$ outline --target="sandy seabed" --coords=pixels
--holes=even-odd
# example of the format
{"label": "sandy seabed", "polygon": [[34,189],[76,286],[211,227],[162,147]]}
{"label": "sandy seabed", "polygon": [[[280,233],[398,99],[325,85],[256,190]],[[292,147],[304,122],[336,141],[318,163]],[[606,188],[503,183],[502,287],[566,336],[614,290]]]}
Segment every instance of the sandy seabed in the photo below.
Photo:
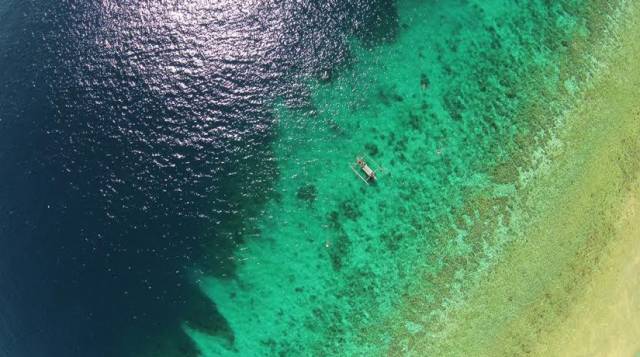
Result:
{"label": "sandy seabed", "polygon": [[[505,356],[520,355],[561,356],[637,356],[640,352],[640,67],[637,61],[640,56],[640,11],[633,5],[628,8],[619,31],[610,35],[618,37],[603,49],[612,53],[605,68],[599,72],[574,109],[566,114],[565,126],[558,131],[558,135],[546,149],[545,167],[532,182],[515,213],[528,222],[520,231],[520,237],[511,244],[504,259],[491,269],[468,296],[462,308],[451,312],[448,325],[439,343],[433,344],[433,340],[411,341],[412,350],[447,355]],[[400,351],[390,351],[394,355],[401,355]]]}

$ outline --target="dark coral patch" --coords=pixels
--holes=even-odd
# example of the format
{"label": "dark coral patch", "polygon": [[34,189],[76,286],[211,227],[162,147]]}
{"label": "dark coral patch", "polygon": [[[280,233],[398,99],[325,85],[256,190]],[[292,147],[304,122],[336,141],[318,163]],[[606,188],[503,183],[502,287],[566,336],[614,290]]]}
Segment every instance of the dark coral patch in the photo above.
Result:
{"label": "dark coral patch", "polygon": [[317,190],[315,186],[311,184],[307,185],[306,185],[299,188],[296,195],[298,199],[303,200],[308,202],[312,202],[316,199],[317,195]]}
{"label": "dark coral patch", "polygon": [[370,156],[375,156],[377,155],[379,151],[377,146],[376,145],[371,143],[368,143],[364,145],[367,152]]}
{"label": "dark coral patch", "polygon": [[331,211],[327,216],[328,224],[330,228],[337,230],[341,229],[341,224],[339,220],[339,215],[337,211]]}
{"label": "dark coral patch", "polygon": [[348,218],[348,219],[355,220],[359,218],[362,214],[356,205],[350,201],[345,201],[340,204],[340,209],[344,216]]}
{"label": "dark coral patch", "polygon": [[420,85],[423,90],[427,90],[430,85],[430,82],[426,74],[422,73],[420,79]]}
{"label": "dark coral patch", "polygon": [[419,130],[421,127],[421,118],[417,115],[413,113],[409,113],[409,123],[413,130]]}
{"label": "dark coral patch", "polygon": [[349,250],[350,242],[348,236],[342,231],[333,242],[329,251],[330,258],[332,267],[335,271],[339,271],[343,265]]}

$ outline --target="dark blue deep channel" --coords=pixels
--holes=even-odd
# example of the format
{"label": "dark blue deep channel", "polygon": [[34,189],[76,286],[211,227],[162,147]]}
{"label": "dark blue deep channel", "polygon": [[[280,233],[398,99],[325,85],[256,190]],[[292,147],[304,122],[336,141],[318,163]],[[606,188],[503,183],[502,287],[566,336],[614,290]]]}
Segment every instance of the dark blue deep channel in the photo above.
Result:
{"label": "dark blue deep channel", "polygon": [[160,345],[166,356],[189,356],[197,354],[179,327],[185,321],[205,331],[232,334],[213,306],[194,286],[199,272],[221,276],[233,275],[233,266],[227,258],[237,244],[242,225],[268,197],[269,188],[277,172],[268,147],[274,133],[271,107],[275,100],[291,106],[306,105],[304,79],[313,77],[328,81],[339,67],[349,65],[348,40],[356,35],[366,44],[386,39],[395,27],[393,7],[388,1],[135,1],[0,0],[0,357],[143,356],[152,344]]}

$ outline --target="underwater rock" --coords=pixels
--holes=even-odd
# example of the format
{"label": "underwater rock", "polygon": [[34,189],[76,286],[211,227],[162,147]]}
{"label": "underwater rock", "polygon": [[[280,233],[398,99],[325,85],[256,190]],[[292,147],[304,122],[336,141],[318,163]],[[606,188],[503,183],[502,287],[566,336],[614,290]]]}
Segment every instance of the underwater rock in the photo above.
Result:
{"label": "underwater rock", "polygon": [[340,209],[344,215],[346,217],[349,219],[354,220],[358,219],[362,214],[354,204],[350,201],[345,201],[340,204]]}
{"label": "underwater rock", "polygon": [[317,195],[317,190],[315,186],[311,184],[300,187],[298,190],[296,196],[298,199],[310,202],[312,202],[316,199]]}
{"label": "underwater rock", "polygon": [[394,102],[403,102],[404,98],[400,95],[395,92],[395,88],[394,90],[393,88],[388,90],[383,89],[379,89],[377,98],[378,97],[379,101],[383,103],[385,106],[389,106]]}
{"label": "underwater rock", "polygon": [[377,155],[379,151],[377,146],[376,145],[371,143],[367,143],[366,145],[365,143],[365,148],[370,156],[375,156]]}
{"label": "underwater rock", "polygon": [[420,77],[420,85],[423,90],[427,90],[430,85],[430,82],[426,74],[422,73]]}
{"label": "underwater rock", "polygon": [[413,130],[419,130],[421,126],[421,118],[417,115],[411,112],[410,114],[409,112],[409,123]]}
{"label": "underwater rock", "polygon": [[331,69],[325,69],[321,71],[320,72],[318,76],[321,83],[328,83],[332,80],[333,76],[332,71]]}
{"label": "underwater rock", "polygon": [[347,235],[342,231],[333,242],[329,251],[330,259],[332,267],[335,271],[339,271],[342,267],[345,259],[349,251],[350,241]]}
{"label": "underwater rock", "polygon": [[331,211],[327,216],[328,224],[329,222],[329,227],[333,229],[338,230],[341,228],[341,224],[339,220],[339,215],[337,211]]}

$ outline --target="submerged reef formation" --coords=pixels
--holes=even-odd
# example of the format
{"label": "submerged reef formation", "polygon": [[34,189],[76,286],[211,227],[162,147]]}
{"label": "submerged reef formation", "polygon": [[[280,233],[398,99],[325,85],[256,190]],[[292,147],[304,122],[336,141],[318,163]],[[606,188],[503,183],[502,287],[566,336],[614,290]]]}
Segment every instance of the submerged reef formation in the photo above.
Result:
{"label": "submerged reef formation", "polygon": [[[340,355],[407,355],[446,351],[447,343],[430,345],[450,338],[451,317],[463,309],[475,285],[510,251],[509,246],[527,238],[517,234],[528,223],[529,215],[515,215],[540,172],[553,160],[543,148],[557,141],[556,133],[566,122],[565,112],[573,108],[605,64],[596,52],[612,32],[618,18],[631,11],[625,5],[593,1],[530,2],[526,5],[499,0],[479,2],[445,2],[399,1],[398,6],[399,29],[395,41],[365,48],[353,44],[354,63],[328,80],[310,83],[310,104],[299,110],[277,105],[278,136],[272,146],[280,174],[270,201],[265,204],[259,214],[246,222],[249,233],[233,258],[238,264],[234,278],[203,278],[199,285],[227,322],[231,334],[215,336],[186,323],[184,328],[203,356]],[[385,167],[376,184],[367,185],[355,177],[348,166],[359,153],[366,153]]]}

